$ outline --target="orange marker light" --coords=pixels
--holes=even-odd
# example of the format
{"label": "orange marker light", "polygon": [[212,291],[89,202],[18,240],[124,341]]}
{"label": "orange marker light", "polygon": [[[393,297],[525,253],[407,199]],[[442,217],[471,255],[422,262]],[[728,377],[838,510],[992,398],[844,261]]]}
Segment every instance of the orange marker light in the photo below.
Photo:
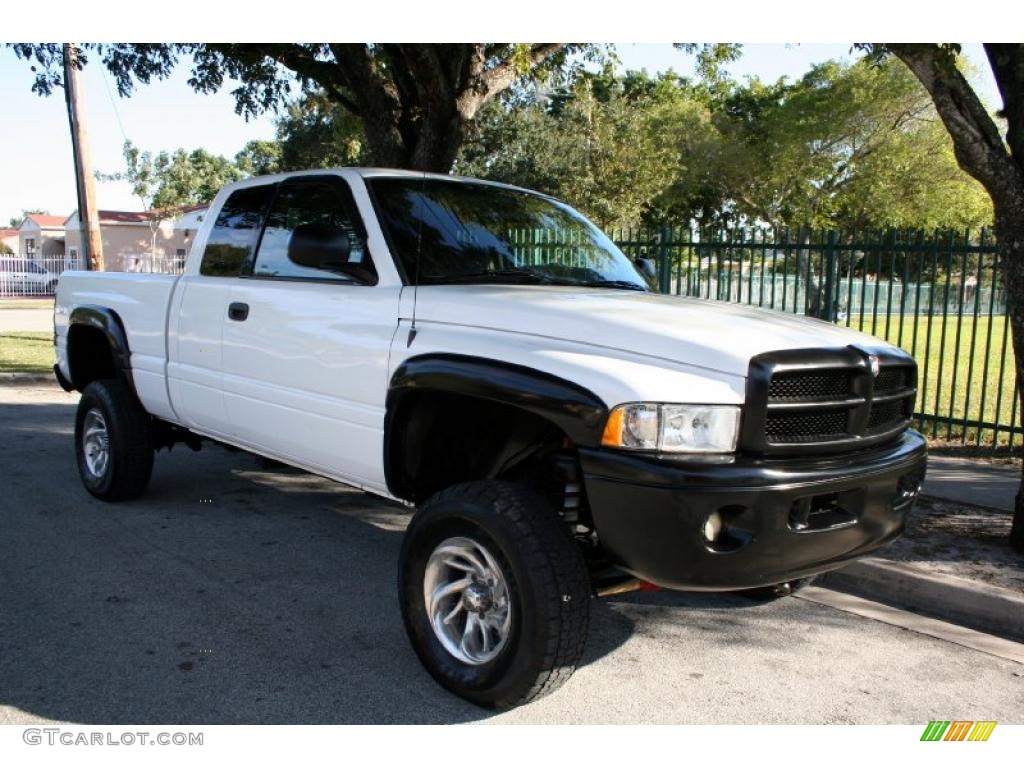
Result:
{"label": "orange marker light", "polygon": [[623,420],[625,416],[625,409],[617,408],[610,412],[602,437],[602,445],[621,447]]}

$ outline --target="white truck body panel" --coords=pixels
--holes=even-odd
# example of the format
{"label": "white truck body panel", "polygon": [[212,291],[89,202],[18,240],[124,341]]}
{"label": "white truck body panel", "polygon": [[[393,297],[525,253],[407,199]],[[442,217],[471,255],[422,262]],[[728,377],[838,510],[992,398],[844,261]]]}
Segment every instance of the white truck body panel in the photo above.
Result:
{"label": "white truck body panel", "polygon": [[108,308],[116,312],[123,322],[130,347],[133,379],[140,399],[148,412],[161,418],[176,421],[177,416],[171,404],[167,384],[168,341],[167,321],[171,298],[178,276],[105,272],[68,271],[61,276],[55,301],[55,330],[58,361],[64,374],[69,375],[66,356],[66,345],[69,315],[74,307],[92,305]]}
{"label": "white truck body panel", "polygon": [[222,339],[225,401],[235,441],[262,453],[269,452],[350,482],[385,490],[383,467],[383,426],[388,377],[388,357],[396,327],[399,288],[395,286],[375,286],[246,280],[235,286],[229,300],[245,302],[251,309],[247,322],[225,321]]}
{"label": "white truck body panel", "polygon": [[[388,496],[383,467],[385,400],[391,375],[409,357],[432,353],[470,355],[524,366],[557,376],[589,389],[609,406],[639,401],[742,405],[749,358],[764,351],[858,344],[886,346],[877,339],[829,323],[746,306],[624,290],[533,285],[453,285],[420,287],[416,301],[417,336],[408,344],[415,292],[404,283],[380,227],[362,178],[382,171],[341,169],[249,179],[229,186],[218,194],[197,236],[183,277],[68,271],[59,282],[55,312],[56,344],[62,373],[70,375],[65,352],[69,314],[74,307],[91,304],[112,309],[123,321],[130,345],[132,374],[142,404],[151,414],[194,431]],[[379,277],[376,285],[204,276],[198,271],[204,248],[220,207],[234,190],[299,176],[335,173],[347,180],[366,229],[367,245]],[[252,308],[246,323],[227,319],[227,306],[237,300]]]}
{"label": "white truck body panel", "polygon": [[[649,358],[683,364],[695,370],[707,370],[745,377],[751,357],[764,351],[858,344],[877,346],[883,342],[874,337],[818,320],[745,305],[627,290],[536,285],[447,285],[420,287],[416,315],[418,323],[468,327],[501,333],[526,333],[534,340],[548,338],[581,344],[597,349],[624,351]],[[403,320],[412,317],[411,288],[402,308]]]}

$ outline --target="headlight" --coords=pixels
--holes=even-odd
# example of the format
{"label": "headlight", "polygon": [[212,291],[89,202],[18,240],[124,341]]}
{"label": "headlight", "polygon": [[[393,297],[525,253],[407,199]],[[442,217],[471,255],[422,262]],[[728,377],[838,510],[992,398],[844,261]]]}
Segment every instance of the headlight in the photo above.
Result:
{"label": "headlight", "polygon": [[602,444],[606,446],[642,450],[670,452],[723,453],[735,451],[740,421],[740,408],[736,406],[636,403],[617,406],[609,415],[602,438]]}

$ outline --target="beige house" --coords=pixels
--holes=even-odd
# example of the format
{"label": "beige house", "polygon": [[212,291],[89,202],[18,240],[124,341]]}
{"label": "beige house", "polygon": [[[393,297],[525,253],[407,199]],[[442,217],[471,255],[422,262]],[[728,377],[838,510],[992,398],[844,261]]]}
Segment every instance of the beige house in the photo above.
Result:
{"label": "beige house", "polygon": [[36,258],[50,258],[63,256],[65,252],[65,233],[64,222],[67,217],[41,214],[29,214],[22,222],[18,229],[19,241],[16,251],[20,255]]}
{"label": "beige house", "polygon": [[[152,272],[179,271],[183,266],[202,215],[207,206],[195,206],[178,211],[176,217],[154,221],[149,212],[137,212],[102,210],[98,211],[105,269],[109,271]],[[65,232],[66,252],[69,261],[78,258],[82,252],[82,226],[76,209],[63,223]]]}

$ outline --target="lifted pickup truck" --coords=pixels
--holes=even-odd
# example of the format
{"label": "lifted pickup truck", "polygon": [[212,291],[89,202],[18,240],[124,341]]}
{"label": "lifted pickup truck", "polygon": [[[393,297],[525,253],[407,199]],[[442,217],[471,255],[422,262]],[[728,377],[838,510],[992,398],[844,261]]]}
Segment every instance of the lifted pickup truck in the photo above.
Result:
{"label": "lifted pickup truck", "polygon": [[249,451],[400,501],[416,510],[404,538],[399,565],[400,604],[407,633],[422,663],[443,686],[482,706],[511,707],[552,691],[571,675],[584,650],[591,597],[649,585],[686,590],[753,590],[768,596],[786,594],[809,578],[871,551],[899,535],[925,475],[926,441],[909,427],[916,394],[916,364],[899,348],[830,324],[754,308],[655,294],[638,266],[581,215],[551,197],[495,183],[386,170],[340,169],[251,179],[224,188],[209,210],[181,276],[70,272],[60,278],[55,309],[56,376],[66,389],[82,392],[74,431],[78,468],[87,491],[109,502],[139,497],[148,484],[156,450],[182,441],[196,449],[204,438]]}

